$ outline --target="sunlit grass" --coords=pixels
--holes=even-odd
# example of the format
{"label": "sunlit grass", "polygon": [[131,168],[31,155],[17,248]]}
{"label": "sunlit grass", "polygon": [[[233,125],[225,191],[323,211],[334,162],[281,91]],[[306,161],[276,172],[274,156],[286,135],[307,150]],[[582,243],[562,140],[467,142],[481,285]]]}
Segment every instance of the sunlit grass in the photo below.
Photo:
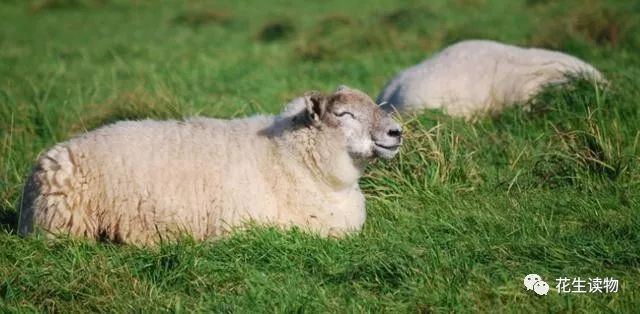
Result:
{"label": "sunlit grass", "polygon": [[[54,0],[22,1],[0,0],[0,224],[0,307],[1,311],[114,312],[232,312],[469,312],[635,312],[640,304],[640,104],[639,7],[631,1],[546,1],[468,0],[398,3],[394,1],[240,2],[112,0]],[[452,41],[479,36],[523,45],[538,44],[572,53],[601,69],[610,81],[606,87],[582,80],[560,89],[550,88],[537,97],[528,112],[514,107],[500,115],[470,123],[434,112],[403,116],[406,139],[399,157],[393,160],[372,162],[360,184],[367,197],[368,218],[363,232],[342,240],[324,239],[297,231],[285,232],[257,227],[218,242],[198,243],[187,239],[153,249],[67,239],[51,241],[18,238],[14,233],[22,184],[38,154],[53,144],[95,127],[123,119],[177,119],[197,115],[231,118],[258,113],[277,113],[285,102],[309,89],[332,91],[339,83],[359,88],[373,96],[399,70],[413,64]],[[554,288],[556,277],[615,277],[622,282],[617,294],[558,295],[553,288],[545,298],[524,290],[522,280],[527,273],[538,273]]]}

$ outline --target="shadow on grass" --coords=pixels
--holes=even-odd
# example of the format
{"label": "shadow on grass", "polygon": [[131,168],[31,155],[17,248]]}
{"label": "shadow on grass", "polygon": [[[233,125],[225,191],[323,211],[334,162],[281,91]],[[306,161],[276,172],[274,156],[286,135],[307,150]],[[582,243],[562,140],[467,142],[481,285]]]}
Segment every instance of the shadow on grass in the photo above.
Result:
{"label": "shadow on grass", "polygon": [[234,21],[233,17],[228,12],[219,10],[211,9],[206,9],[198,10],[194,9],[182,13],[176,16],[172,21],[173,24],[187,26],[196,29],[208,25],[213,25],[230,26]]}
{"label": "shadow on grass", "polygon": [[29,8],[32,13],[37,13],[55,10],[67,10],[82,9],[92,7],[96,7],[103,6],[109,3],[109,0],[37,0],[29,2]]}
{"label": "shadow on grass", "polygon": [[272,42],[287,39],[293,36],[295,32],[295,26],[293,22],[285,18],[283,18],[278,20],[272,21],[264,25],[256,36],[262,42]]}
{"label": "shadow on grass", "polygon": [[3,204],[0,208],[0,231],[5,231],[9,233],[16,234],[17,232],[18,217],[19,217],[18,213],[10,208],[6,207]]}

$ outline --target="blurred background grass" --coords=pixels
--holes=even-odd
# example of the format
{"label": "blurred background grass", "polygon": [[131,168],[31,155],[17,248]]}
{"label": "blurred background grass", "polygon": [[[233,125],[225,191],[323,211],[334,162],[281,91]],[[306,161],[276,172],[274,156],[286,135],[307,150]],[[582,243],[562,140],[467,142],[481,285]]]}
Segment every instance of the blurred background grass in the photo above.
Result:
{"label": "blurred background grass", "polygon": [[[509,311],[634,312],[640,304],[640,197],[639,142],[640,4],[632,1],[459,0],[449,1],[328,1],[313,3],[286,1],[255,2],[251,1],[0,0],[0,223],[0,307],[7,311],[41,310],[126,312],[133,311],[352,312]],[[229,118],[259,113],[277,113],[288,100],[310,89],[329,91],[344,83],[375,96],[385,82],[402,69],[461,39],[492,39],[520,45],[558,49],[588,61],[604,72],[612,84],[606,89],[581,80],[564,89],[549,89],[540,95],[532,112],[510,109],[502,115],[471,124],[434,112],[404,117],[408,138],[400,156],[391,162],[372,164],[361,184],[367,196],[368,220],[363,233],[341,241],[322,239],[295,231],[285,233],[261,227],[216,243],[194,243],[188,240],[152,249],[64,240],[47,243],[15,237],[16,211],[23,181],[39,152],[80,132],[120,119],[179,118],[200,115]],[[523,290],[522,277],[537,272],[555,288],[555,277],[615,277],[622,282],[617,294],[558,295],[554,288],[546,298]]]}

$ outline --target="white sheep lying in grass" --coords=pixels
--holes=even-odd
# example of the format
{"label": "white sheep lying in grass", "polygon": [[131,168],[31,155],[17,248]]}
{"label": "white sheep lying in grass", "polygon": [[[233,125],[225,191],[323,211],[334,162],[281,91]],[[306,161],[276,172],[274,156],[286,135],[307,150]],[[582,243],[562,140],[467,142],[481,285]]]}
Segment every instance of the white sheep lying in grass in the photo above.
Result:
{"label": "white sheep lying in grass", "polygon": [[448,115],[470,118],[476,115],[498,113],[505,107],[515,104],[527,104],[545,85],[566,83],[570,76],[582,76],[600,81],[604,80],[601,74],[590,65],[572,56],[560,52],[531,48],[527,49],[486,40],[469,40],[452,45],[434,56],[414,66],[403,71],[390,81],[379,95],[377,101],[387,103],[385,109],[390,110],[396,109],[402,112],[426,109],[443,109]]}
{"label": "white sheep lying in grass", "polygon": [[249,221],[286,227],[296,226],[325,235],[338,236],[361,229],[366,217],[364,198],[358,184],[367,160],[376,157],[391,158],[398,152],[401,142],[401,127],[362,92],[342,86],[330,97],[311,92],[293,101],[281,116],[261,116],[232,120],[199,118],[183,121],[125,121],[106,126],[57,145],[42,155],[25,186],[19,222],[19,233],[25,235],[31,233],[34,225],[49,235],[61,234],[96,239],[103,237],[119,242],[147,245],[185,233],[201,240],[215,238]]}

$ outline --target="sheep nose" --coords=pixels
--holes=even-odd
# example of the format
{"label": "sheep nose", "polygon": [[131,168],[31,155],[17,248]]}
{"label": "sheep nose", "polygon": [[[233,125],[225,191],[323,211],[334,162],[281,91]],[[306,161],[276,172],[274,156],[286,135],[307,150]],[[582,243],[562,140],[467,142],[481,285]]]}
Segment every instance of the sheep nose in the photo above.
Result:
{"label": "sheep nose", "polygon": [[387,132],[387,134],[388,136],[396,138],[400,138],[402,135],[402,130],[400,129],[392,129]]}

